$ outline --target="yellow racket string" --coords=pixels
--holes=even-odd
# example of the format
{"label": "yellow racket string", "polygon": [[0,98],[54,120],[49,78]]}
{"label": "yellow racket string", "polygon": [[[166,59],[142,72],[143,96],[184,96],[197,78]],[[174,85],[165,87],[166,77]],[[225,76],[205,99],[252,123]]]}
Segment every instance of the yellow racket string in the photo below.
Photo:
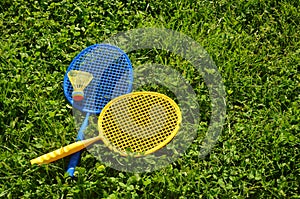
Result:
{"label": "yellow racket string", "polygon": [[179,108],[173,100],[165,95],[153,92],[135,92],[113,100],[103,109],[103,114],[100,115],[99,120],[99,125],[100,132],[103,132],[105,145],[110,145],[113,150],[120,152],[124,152],[128,151],[136,153],[142,153],[146,155],[155,151],[167,144],[177,133],[181,120],[181,113]]}

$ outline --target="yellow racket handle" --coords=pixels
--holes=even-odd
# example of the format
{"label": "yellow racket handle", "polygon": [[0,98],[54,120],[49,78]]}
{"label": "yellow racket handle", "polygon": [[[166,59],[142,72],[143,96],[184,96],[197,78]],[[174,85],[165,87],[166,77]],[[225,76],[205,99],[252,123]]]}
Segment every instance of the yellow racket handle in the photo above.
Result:
{"label": "yellow racket handle", "polygon": [[65,157],[77,152],[94,143],[95,142],[103,139],[99,136],[85,140],[76,142],[61,148],[51,152],[43,155],[37,158],[30,160],[31,164],[45,164],[50,163],[57,160]]}

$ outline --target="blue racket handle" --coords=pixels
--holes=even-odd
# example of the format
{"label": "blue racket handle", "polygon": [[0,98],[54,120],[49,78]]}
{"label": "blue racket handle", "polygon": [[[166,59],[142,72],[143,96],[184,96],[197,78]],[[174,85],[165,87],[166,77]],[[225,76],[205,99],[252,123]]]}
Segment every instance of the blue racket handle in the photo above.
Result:
{"label": "blue racket handle", "polygon": [[74,176],[75,168],[78,164],[81,156],[82,151],[79,151],[72,155],[69,163],[67,171],[68,175],[72,177]]}
{"label": "blue racket handle", "polygon": [[[75,169],[79,162],[81,155],[82,151],[79,151],[71,156],[70,161],[68,165],[67,172],[69,175],[69,176],[73,177],[74,175]],[[88,113],[87,113],[83,123],[81,126],[76,139],[77,141],[85,139],[84,138],[84,131],[86,128],[88,124],[88,119],[90,114]]]}

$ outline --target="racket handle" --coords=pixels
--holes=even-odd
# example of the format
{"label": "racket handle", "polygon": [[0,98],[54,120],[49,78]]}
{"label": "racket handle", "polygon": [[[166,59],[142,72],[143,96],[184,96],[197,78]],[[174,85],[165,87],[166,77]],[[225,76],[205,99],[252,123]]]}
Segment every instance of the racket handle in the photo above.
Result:
{"label": "racket handle", "polygon": [[[69,176],[73,177],[74,175],[75,169],[78,164],[80,160],[82,151],[80,151],[72,155],[69,161],[68,168],[67,166],[67,172]],[[87,113],[83,123],[79,131],[77,136],[76,141],[79,141],[84,139],[84,131],[88,125],[88,118],[89,120],[90,113]]]}
{"label": "racket handle", "polygon": [[79,151],[92,144],[97,141],[101,140],[101,137],[97,136],[99,137],[96,137],[82,141],[79,141],[61,148],[49,153],[43,155],[37,158],[30,160],[31,164],[45,164],[50,163],[57,160],[70,155]]}
{"label": "racket handle", "polygon": [[75,168],[78,164],[81,156],[82,151],[79,151],[72,155],[69,163],[68,168],[66,172],[67,172],[69,176],[73,177],[74,176]]}

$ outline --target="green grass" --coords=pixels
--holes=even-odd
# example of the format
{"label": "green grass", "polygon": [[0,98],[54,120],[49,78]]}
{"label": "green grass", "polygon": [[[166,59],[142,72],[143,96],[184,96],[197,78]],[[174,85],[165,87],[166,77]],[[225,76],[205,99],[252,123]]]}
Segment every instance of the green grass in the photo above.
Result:
{"label": "green grass", "polygon": [[[0,119],[0,198],[200,198],[300,198],[298,190],[300,186],[300,130],[299,126],[300,116],[300,77],[298,69],[300,68],[300,13],[300,5],[295,1],[286,0],[279,2],[271,0],[229,1],[222,0],[214,1],[159,1],[155,2],[141,1],[107,1],[99,3],[95,1],[77,1],[65,0],[60,3],[53,1],[46,1],[2,0],[0,4]],[[74,57],[83,49],[92,44],[101,42],[119,32],[142,27],[168,28],[186,34],[202,45],[214,60],[222,76],[227,91],[227,117],[221,137],[212,152],[204,159],[199,159],[197,153],[201,139],[196,140],[184,156],[165,168],[151,173],[136,174],[121,172],[104,166],[88,153],[84,153],[77,177],[73,179],[66,176],[64,172],[68,162],[68,158],[43,166],[30,165],[29,160],[42,154],[74,141],[76,134],[71,109],[63,95],[62,82],[66,69]],[[194,88],[199,98],[200,107],[207,111],[208,94],[202,80],[198,78],[189,65],[178,62],[180,58],[161,51],[138,51],[129,55],[134,66],[143,63],[152,62],[171,65],[183,74]],[[209,113],[204,111],[200,128],[207,131]]]}

